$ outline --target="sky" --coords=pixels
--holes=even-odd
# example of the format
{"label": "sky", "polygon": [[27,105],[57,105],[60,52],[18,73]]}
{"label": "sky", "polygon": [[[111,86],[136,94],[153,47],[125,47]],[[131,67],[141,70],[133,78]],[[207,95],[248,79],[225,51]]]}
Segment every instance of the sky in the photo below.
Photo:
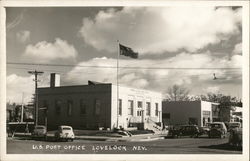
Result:
{"label": "sky", "polygon": [[[29,102],[34,92],[34,76],[27,73],[32,70],[44,71],[43,75],[39,75],[38,87],[49,87],[49,73],[59,73],[61,77],[61,85],[86,85],[88,80],[116,84],[117,74],[116,70],[117,64],[118,42],[131,48],[140,54],[138,60],[120,55],[119,64],[119,85],[155,91],[165,94],[170,87],[176,84],[189,89],[191,95],[195,96],[211,92],[234,96],[238,98],[242,98],[242,8],[238,7],[176,7],[164,7],[46,7],[12,7],[6,9],[7,75],[7,102]],[[215,74],[217,79],[213,80]]]}

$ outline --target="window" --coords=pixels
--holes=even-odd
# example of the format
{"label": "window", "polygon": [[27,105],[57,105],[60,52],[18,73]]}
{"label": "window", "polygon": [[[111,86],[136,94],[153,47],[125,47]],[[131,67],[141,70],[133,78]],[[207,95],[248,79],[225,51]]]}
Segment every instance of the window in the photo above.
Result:
{"label": "window", "polygon": [[140,108],[142,108],[142,101],[138,101],[137,103],[137,107]]}
{"label": "window", "polygon": [[58,115],[60,115],[61,111],[62,102],[60,100],[56,100],[55,103],[55,113]]}
{"label": "window", "polygon": [[146,102],[146,115],[149,116],[150,116],[151,112],[150,114],[151,110],[151,106],[150,102]]}
{"label": "window", "polygon": [[98,99],[96,99],[95,102],[95,115],[100,115],[101,107],[101,101]]}
{"label": "window", "polygon": [[158,103],[155,103],[155,116],[158,116],[159,111],[158,108]]}
{"label": "window", "polygon": [[48,104],[47,100],[43,100],[43,107],[41,108],[48,108]]}
{"label": "window", "polygon": [[86,113],[86,104],[85,100],[81,99],[80,102],[80,115],[85,115]]}
{"label": "window", "polygon": [[128,115],[133,115],[133,108],[134,104],[133,100],[128,100]]}
{"label": "window", "polygon": [[120,98],[119,101],[118,113],[121,117],[122,114],[122,100]]}
{"label": "window", "polygon": [[43,110],[43,112],[46,116],[49,106],[47,100],[44,100],[43,102],[43,106],[41,107]]}
{"label": "window", "polygon": [[142,116],[142,110],[138,110],[137,112],[137,116]]}
{"label": "window", "polygon": [[203,111],[203,117],[210,117],[210,111]]}
{"label": "window", "polygon": [[67,107],[67,114],[68,116],[72,116],[73,100],[72,102],[72,100],[68,100]]}
{"label": "window", "polygon": [[143,103],[142,105],[143,102],[142,101],[138,101],[137,104],[137,116],[142,116],[142,111]]}

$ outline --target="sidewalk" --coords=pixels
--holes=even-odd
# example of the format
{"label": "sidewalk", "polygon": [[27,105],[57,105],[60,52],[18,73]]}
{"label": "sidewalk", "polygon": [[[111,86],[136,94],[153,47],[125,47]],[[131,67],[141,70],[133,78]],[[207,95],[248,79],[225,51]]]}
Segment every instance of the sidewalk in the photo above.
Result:
{"label": "sidewalk", "polygon": [[[99,136],[81,135],[82,136],[78,135],[75,136],[75,140],[84,140],[101,141],[119,142],[133,142],[146,141],[150,141],[164,139],[164,135],[148,134],[140,134],[138,135],[132,135],[131,137],[127,136],[119,136],[121,137],[114,136],[116,137],[108,136]],[[14,137],[26,137],[31,138],[31,133],[15,133]],[[47,135],[48,139],[50,139],[54,137],[54,134],[52,133],[48,133]]]}
{"label": "sidewalk", "polygon": [[162,135],[146,134],[142,134],[140,135],[132,135],[131,137],[127,136],[119,137],[101,136],[75,136],[75,139],[78,140],[89,140],[102,141],[119,142],[129,142],[146,141],[150,141],[164,139],[164,136]]}

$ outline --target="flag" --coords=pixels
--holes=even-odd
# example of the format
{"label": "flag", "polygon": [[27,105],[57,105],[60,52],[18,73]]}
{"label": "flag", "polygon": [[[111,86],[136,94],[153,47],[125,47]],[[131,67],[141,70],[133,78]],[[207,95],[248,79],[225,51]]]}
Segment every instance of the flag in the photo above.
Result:
{"label": "flag", "polygon": [[138,53],[133,51],[132,49],[123,45],[119,44],[120,51],[120,55],[129,56],[127,57],[136,58],[134,59],[138,58]]}

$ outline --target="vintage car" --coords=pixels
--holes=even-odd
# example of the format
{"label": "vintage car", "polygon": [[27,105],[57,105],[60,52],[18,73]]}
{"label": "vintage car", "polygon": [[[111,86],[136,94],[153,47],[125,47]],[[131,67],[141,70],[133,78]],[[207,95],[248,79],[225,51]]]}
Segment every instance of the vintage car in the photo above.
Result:
{"label": "vintage car", "polygon": [[225,138],[227,134],[227,129],[224,123],[222,122],[212,122],[214,123],[210,123],[210,131],[208,133],[208,137],[211,138],[216,137]]}
{"label": "vintage car", "polygon": [[180,130],[180,126],[168,126],[168,132],[169,130],[168,135],[167,137],[171,137],[176,138],[174,137],[179,137]]}
{"label": "vintage car", "polygon": [[206,123],[205,126],[199,128],[201,129],[203,130],[201,130],[203,134],[208,134],[210,130],[210,123]]}
{"label": "vintage car", "polygon": [[64,141],[62,140],[69,141],[67,140],[73,141],[75,137],[73,130],[71,126],[67,126],[63,125],[61,126],[59,126],[57,131],[55,133],[55,137],[56,141],[62,141],[60,140]]}
{"label": "vintage car", "polygon": [[35,125],[34,131],[32,133],[32,138],[44,138],[45,139],[46,138],[47,130],[46,126],[38,125],[36,127]]}
{"label": "vintage car", "polygon": [[236,127],[238,128],[235,128],[230,131],[229,140],[229,144],[233,146],[242,147],[242,128]]}
{"label": "vintage car", "polygon": [[181,137],[183,136],[196,137],[200,136],[202,134],[201,131],[197,125],[182,125],[180,126],[176,126],[170,129],[169,130],[169,136],[174,137]]}
{"label": "vintage car", "polygon": [[195,137],[199,137],[202,133],[200,129],[197,125],[184,125],[180,126],[180,135],[178,136],[186,136]]}
{"label": "vintage car", "polygon": [[241,123],[239,122],[229,122],[228,125],[228,131],[230,131],[236,128],[241,128]]}

